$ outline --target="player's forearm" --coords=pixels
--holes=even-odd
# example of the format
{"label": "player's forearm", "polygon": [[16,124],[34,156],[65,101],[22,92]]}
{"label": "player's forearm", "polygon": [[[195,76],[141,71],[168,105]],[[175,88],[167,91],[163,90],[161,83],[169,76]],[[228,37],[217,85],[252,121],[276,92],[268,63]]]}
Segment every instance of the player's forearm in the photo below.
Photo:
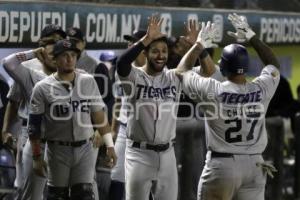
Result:
{"label": "player's forearm", "polygon": [[40,140],[41,136],[41,128],[42,118],[42,114],[29,114],[28,131],[28,135],[30,140]]}
{"label": "player's forearm", "polygon": [[215,72],[216,71],[215,64],[211,57],[209,55],[207,51],[205,49],[206,53],[202,53],[203,56],[201,57],[200,55],[200,62],[201,66],[200,71],[200,75],[204,77],[208,77],[212,76]]}
{"label": "player's forearm", "polygon": [[260,40],[255,36],[250,39],[250,43],[256,51],[258,54],[260,58],[265,65],[273,65],[279,69],[280,66],[278,61],[276,57],[271,48],[262,41]]}
{"label": "player's forearm", "polygon": [[133,45],[122,54],[117,61],[116,66],[118,75],[125,77],[129,75],[132,67],[131,63],[137,58],[140,53],[145,47],[142,42],[139,42],[134,45]]}
{"label": "player's forearm", "polygon": [[115,101],[115,103],[113,107],[113,113],[112,120],[111,129],[113,136],[113,138],[116,138],[117,136],[118,131],[120,123],[119,122],[117,119],[118,119],[120,115],[121,103],[121,98],[116,98]]}
{"label": "player's forearm", "polygon": [[9,129],[12,123],[12,122],[16,120],[18,115],[17,116],[18,111],[19,103],[14,101],[9,101],[7,105],[5,113],[3,122],[2,133],[4,133],[8,132]]}
{"label": "player's forearm", "polygon": [[204,49],[202,45],[197,43],[195,44],[194,44],[188,52],[184,55],[176,69],[176,71],[181,73],[190,70],[194,67],[195,64],[197,59],[198,59],[200,54],[202,53]]}
{"label": "player's forearm", "polygon": [[42,154],[40,142],[40,139],[30,138],[30,142],[32,150],[32,155],[33,159],[35,159],[39,158]]}
{"label": "player's forearm", "polygon": [[12,54],[8,56],[3,59],[3,65],[5,69],[8,73],[8,74],[14,78],[18,75],[19,75],[20,71],[18,69],[19,65],[23,62],[31,59],[35,57],[35,54],[33,50],[28,50],[30,51],[26,51]]}

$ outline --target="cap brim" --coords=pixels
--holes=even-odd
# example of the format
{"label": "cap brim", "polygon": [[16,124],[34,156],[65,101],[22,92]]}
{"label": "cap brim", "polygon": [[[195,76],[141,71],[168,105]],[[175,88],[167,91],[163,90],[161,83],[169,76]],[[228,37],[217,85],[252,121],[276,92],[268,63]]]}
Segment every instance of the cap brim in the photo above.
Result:
{"label": "cap brim", "polygon": [[124,40],[129,41],[136,41],[136,39],[130,35],[125,35],[123,36]]}
{"label": "cap brim", "polygon": [[63,30],[58,30],[53,33],[58,33],[60,35],[64,38],[66,38],[67,35],[66,34]]}

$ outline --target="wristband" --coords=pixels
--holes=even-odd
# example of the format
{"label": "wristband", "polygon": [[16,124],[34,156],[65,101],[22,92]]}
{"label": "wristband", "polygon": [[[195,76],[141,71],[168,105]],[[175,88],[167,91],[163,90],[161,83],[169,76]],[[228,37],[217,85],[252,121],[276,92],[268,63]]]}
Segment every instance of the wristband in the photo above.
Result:
{"label": "wristband", "polygon": [[36,158],[40,156],[41,154],[41,148],[39,144],[32,144],[32,154],[33,158]]}
{"label": "wristband", "polygon": [[112,135],[109,131],[109,133],[107,133],[102,136],[105,144],[106,144],[107,147],[114,147],[113,138],[112,139]]}
{"label": "wristband", "polygon": [[199,56],[201,60],[202,59],[203,59],[208,56],[208,53],[206,49],[204,49],[200,54]]}

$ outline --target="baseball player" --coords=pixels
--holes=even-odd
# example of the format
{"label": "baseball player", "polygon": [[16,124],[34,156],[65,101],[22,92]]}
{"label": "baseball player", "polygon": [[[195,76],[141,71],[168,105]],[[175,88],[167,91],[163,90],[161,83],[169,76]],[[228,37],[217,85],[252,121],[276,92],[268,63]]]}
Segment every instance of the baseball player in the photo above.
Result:
{"label": "baseball player", "polygon": [[[152,15],[149,20],[147,32],[145,36],[137,43],[130,48],[121,56],[117,62],[117,72],[120,78],[124,90],[129,102],[128,119],[126,134],[127,136],[125,158],[125,187],[127,200],[144,200],[149,198],[150,190],[155,199],[177,199],[177,172],[173,144],[175,136],[177,108],[181,90],[181,84],[175,73],[175,70],[168,70],[164,68],[168,57],[168,52],[167,39],[160,31],[162,20]],[[147,60],[146,64],[140,69],[130,65],[143,50]]]}
{"label": "baseball player", "polygon": [[265,65],[260,75],[252,81],[248,82],[244,76],[247,71],[249,58],[246,48],[238,44],[233,44],[226,46],[223,50],[220,63],[220,69],[223,75],[227,77],[227,81],[222,82],[209,78],[203,78],[191,71],[181,73],[192,68],[191,64],[199,54],[209,57],[209,55],[202,49],[206,47],[210,33],[210,29],[200,31],[197,41],[192,48],[184,57],[180,63],[177,71],[183,83],[183,90],[188,94],[192,94],[195,101],[202,102],[201,106],[205,113],[206,133],[208,150],[206,164],[200,179],[198,189],[198,200],[225,199],[250,200],[256,199],[259,200],[264,200],[264,191],[266,180],[266,172],[270,173],[273,168],[265,163],[261,155],[265,148],[267,143],[267,135],[265,125],[265,115],[269,103],[274,93],[279,82],[279,65],[277,60],[271,49],[256,37],[254,33],[249,26],[245,17],[240,16],[236,14],[229,14],[228,18],[236,30],[236,33],[230,32],[229,35],[241,40],[248,40],[258,54]]}
{"label": "baseball player", "polygon": [[[176,164],[173,145],[172,141],[175,137],[175,129],[176,119],[168,114],[162,112],[158,113],[154,113],[154,109],[159,106],[162,102],[169,102],[169,105],[175,105],[178,101],[181,88],[180,83],[173,71],[169,71],[164,69],[168,54],[168,49],[166,39],[160,31],[160,27],[162,20],[152,16],[149,21],[147,33],[142,39],[122,55],[117,62],[117,72],[123,84],[123,88],[125,92],[129,97],[128,102],[132,104],[133,110],[128,111],[127,135],[125,159],[126,200],[145,200],[149,198],[150,190],[153,194],[155,199],[177,199],[177,175]],[[142,51],[144,49],[147,60],[146,65],[141,68],[133,67],[131,64]],[[124,81],[130,81],[126,86]],[[160,121],[155,117],[160,115]],[[150,105],[146,106],[147,102]],[[132,83],[132,87],[129,83]]]}
{"label": "baseball player", "polygon": [[[14,80],[18,87],[12,87],[11,94],[16,94],[16,96],[22,99],[18,114],[23,122],[22,133],[19,142],[19,148],[23,151],[17,164],[21,164],[21,168],[17,166],[17,173],[22,181],[20,184],[20,189],[17,193],[17,198],[24,199],[34,199],[41,200],[46,180],[47,179],[35,176],[32,172],[32,160],[31,147],[29,141],[26,141],[28,137],[27,130],[28,108],[29,102],[33,87],[36,83],[56,70],[56,66],[52,59],[53,44],[58,40],[67,37],[65,33],[59,26],[53,25],[48,25],[42,30],[41,37],[39,41],[39,46],[44,48],[22,52],[8,56],[3,61],[5,69]],[[13,89],[19,87],[21,89],[17,91]],[[19,173],[23,172],[23,174]]]}
{"label": "baseball player", "polygon": [[109,77],[109,72],[105,64],[100,62],[96,59],[88,55],[85,50],[86,44],[85,38],[84,35],[80,29],[75,27],[72,27],[67,29],[67,34],[69,39],[77,41],[76,42],[77,46],[82,52],[76,64],[76,68],[81,69],[94,76],[98,86],[99,90],[104,102],[106,105],[108,109],[108,114],[109,120],[111,123],[111,114],[112,106],[114,99],[112,93],[112,85],[111,80]]}
{"label": "baseball player", "polygon": [[96,68],[100,61],[88,55],[85,49],[86,44],[84,35],[80,29],[75,27],[70,27],[72,28],[68,28],[66,32],[69,39],[74,40],[76,41],[77,45],[77,46],[82,52],[76,64],[76,68],[85,70],[88,73],[93,75],[95,72]]}
{"label": "baseball player", "polygon": [[[124,95],[121,87],[116,90],[118,90],[118,95],[115,97],[114,114],[112,122],[112,132],[116,140],[115,144],[115,148],[118,159],[117,163],[111,171],[111,183],[109,193],[109,200],[121,200],[124,198],[125,186],[125,166],[124,168],[125,160],[126,137],[127,117],[127,110],[126,105],[127,99]],[[124,35],[124,39],[128,41],[128,48],[132,46],[136,42],[142,38],[146,34],[146,30],[138,30],[134,31],[132,35]],[[141,52],[138,56],[133,62],[132,65],[135,67],[142,67],[146,63],[146,59],[145,55]],[[117,80],[115,85],[120,86]],[[118,79],[118,77],[115,78]]]}
{"label": "baseball player", "polygon": [[[57,72],[37,83],[34,88],[30,104],[29,127],[29,137],[32,145],[33,161],[33,169],[37,175],[47,177],[48,181],[48,194],[47,199],[68,199],[70,190],[70,199],[75,200],[75,199],[94,200],[92,185],[94,179],[96,159],[100,142],[101,134],[106,145],[109,164],[112,166],[116,163],[116,156],[114,150],[114,146],[107,119],[103,110],[104,104],[101,98],[96,82],[92,76],[87,74],[75,72],[75,65],[77,60],[80,55],[80,50],[76,47],[76,43],[72,40],[65,39],[57,42],[54,46],[53,53],[54,59],[57,65]],[[47,165],[41,154],[40,145],[42,134],[48,144],[46,153]],[[97,127],[98,132],[94,132],[93,126]]]}

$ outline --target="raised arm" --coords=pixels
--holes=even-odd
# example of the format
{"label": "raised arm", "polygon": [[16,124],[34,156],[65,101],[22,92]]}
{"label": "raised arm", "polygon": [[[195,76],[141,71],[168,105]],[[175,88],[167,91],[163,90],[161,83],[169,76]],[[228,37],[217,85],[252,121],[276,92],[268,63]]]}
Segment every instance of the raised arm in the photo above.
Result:
{"label": "raised arm", "polygon": [[146,35],[138,42],[137,43],[133,45],[122,54],[117,61],[117,72],[119,76],[124,77],[128,76],[130,73],[132,67],[131,63],[136,59],[142,50],[146,47],[154,40],[164,36],[160,31],[161,25],[163,19],[161,19],[156,16],[151,16],[149,19],[147,31]]}
{"label": "raised arm", "polygon": [[197,59],[200,58],[201,67],[201,71],[200,72],[202,76],[208,77],[212,75],[215,71],[215,65],[205,48],[210,48],[218,46],[212,42],[216,35],[216,27],[212,24],[209,22],[206,24],[203,22],[199,33],[196,42],[191,48],[183,57],[178,66],[175,72],[179,75],[187,71],[192,69]]}
{"label": "raised arm", "polygon": [[257,38],[255,33],[251,28],[248,23],[246,17],[237,15],[236,13],[232,14],[229,14],[228,18],[234,27],[236,31],[235,33],[231,32],[228,32],[228,35],[233,37],[237,39],[239,41],[244,41],[246,40],[250,42],[250,43],[256,51],[265,66],[268,65],[273,65],[279,69],[280,66],[278,61],[275,55],[269,46],[264,43],[264,42]]}
{"label": "raised arm", "polygon": [[277,59],[277,58],[273,52],[271,48],[262,41],[255,36],[250,39],[250,43],[256,51],[262,61],[265,65],[273,65],[277,68],[279,69],[280,67],[280,65]]}
{"label": "raised arm", "polygon": [[43,54],[44,48],[41,47],[34,50],[30,50],[22,52],[12,54],[8,56],[3,59],[3,66],[7,72],[15,81],[21,85],[24,85],[24,78],[29,77],[25,75],[28,73],[29,73],[27,68],[23,67],[20,67],[20,64],[25,61],[30,60],[37,57],[41,56]]}

